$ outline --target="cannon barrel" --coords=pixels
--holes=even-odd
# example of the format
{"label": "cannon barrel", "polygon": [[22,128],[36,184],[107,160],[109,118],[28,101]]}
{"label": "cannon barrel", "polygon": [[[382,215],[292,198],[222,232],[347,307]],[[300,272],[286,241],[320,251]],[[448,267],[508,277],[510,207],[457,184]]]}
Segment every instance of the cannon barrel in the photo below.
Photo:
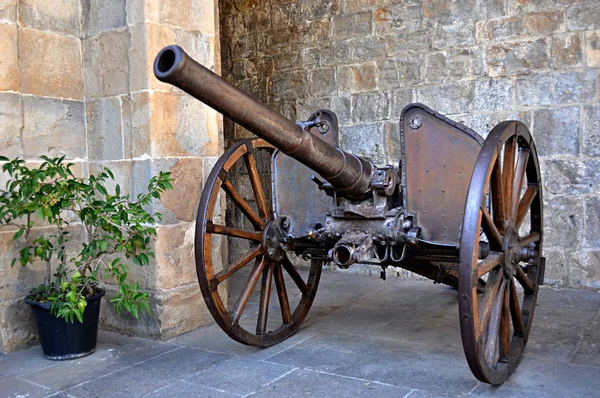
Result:
{"label": "cannon barrel", "polygon": [[373,166],[370,162],[330,145],[275,111],[271,109],[201,65],[186,54],[179,46],[172,45],[161,49],[154,62],[154,74],[159,80],[176,86],[250,131],[318,173],[329,182],[340,195],[353,199],[362,199],[370,194],[373,171]]}

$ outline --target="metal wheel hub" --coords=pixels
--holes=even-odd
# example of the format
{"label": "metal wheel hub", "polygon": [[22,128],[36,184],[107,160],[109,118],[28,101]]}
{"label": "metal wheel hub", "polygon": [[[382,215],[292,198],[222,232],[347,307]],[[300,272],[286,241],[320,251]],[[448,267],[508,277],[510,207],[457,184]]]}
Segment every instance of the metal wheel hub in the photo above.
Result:
{"label": "metal wheel hub", "polygon": [[262,244],[264,248],[266,256],[270,259],[278,262],[282,260],[285,256],[285,252],[280,243],[276,229],[277,228],[274,221],[270,221],[265,227],[262,237]]}
{"label": "metal wheel hub", "polygon": [[518,243],[519,239],[518,231],[512,227],[508,227],[504,238],[503,245],[504,258],[503,267],[504,274],[505,278],[510,278],[514,276],[516,272],[515,266],[518,266],[520,250]]}

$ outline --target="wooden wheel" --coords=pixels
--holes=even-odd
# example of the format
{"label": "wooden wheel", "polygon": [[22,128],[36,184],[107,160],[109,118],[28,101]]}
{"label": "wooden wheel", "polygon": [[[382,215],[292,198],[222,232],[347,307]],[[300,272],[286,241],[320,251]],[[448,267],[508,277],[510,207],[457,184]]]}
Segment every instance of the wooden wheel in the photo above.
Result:
{"label": "wooden wheel", "polygon": [[527,341],[533,318],[542,266],[542,213],[543,207],[539,166],[534,143],[526,127],[521,122],[509,121],[496,126],[484,142],[473,172],[466,202],[459,254],[459,313],[463,346],[468,363],[474,375],[481,381],[495,385],[503,383],[513,373],[520,361]]}
{"label": "wooden wheel", "polygon": [[[241,343],[263,347],[278,343],[295,333],[309,311],[315,296],[323,262],[311,261],[307,277],[303,277],[279,243],[273,229],[273,214],[267,199],[258,166],[270,167],[270,155],[274,148],[262,139],[248,139],[238,143],[225,152],[217,162],[207,179],[200,201],[196,224],[195,247],[196,266],[200,288],[208,308],[218,325],[232,338]],[[221,190],[226,194],[232,207],[243,214],[245,227],[237,228],[225,226],[221,216],[219,194]],[[213,253],[218,252],[223,237],[235,241],[236,252],[240,253],[230,263],[220,268],[220,262],[213,260]],[[233,276],[245,278],[244,286],[236,297],[226,295],[227,289],[222,288]],[[254,196],[253,201],[243,197],[236,189],[231,180],[234,174],[249,186]],[[271,297],[274,291],[278,297],[280,317],[269,316]],[[254,312],[248,302],[253,302],[253,292],[258,300],[257,307]],[[259,214],[250,205],[254,201]]]}

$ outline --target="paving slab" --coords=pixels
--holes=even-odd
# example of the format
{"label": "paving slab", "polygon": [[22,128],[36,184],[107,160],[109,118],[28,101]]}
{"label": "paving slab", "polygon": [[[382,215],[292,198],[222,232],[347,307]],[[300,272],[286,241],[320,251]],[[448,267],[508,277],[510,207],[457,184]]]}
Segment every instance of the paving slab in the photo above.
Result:
{"label": "paving slab", "polygon": [[[600,293],[541,288],[531,335],[520,366],[504,385],[493,387],[478,382],[469,371],[462,349],[455,290],[426,281],[383,280],[341,273],[323,273],[321,287],[305,323],[296,334],[277,345],[263,349],[242,345],[232,340],[215,325],[206,326],[166,342],[151,341],[100,331],[96,353],[74,361],[50,361],[43,358],[40,346],[0,357],[0,398],[17,396],[66,398],[109,397],[253,397],[341,397],[356,396],[425,398],[498,396],[503,397],[579,397],[600,396]],[[277,315],[277,300],[272,300],[270,310]]]}
{"label": "paving slab", "polygon": [[218,366],[211,368],[188,377],[185,381],[203,386],[210,387],[232,393],[243,395],[251,394],[261,387],[271,383],[296,369],[292,366],[276,364],[274,363],[237,357],[226,361]]}
{"label": "paving slab", "polygon": [[313,396],[328,397],[352,397],[359,398],[363,397],[367,398],[374,397],[406,397],[412,390],[405,388],[346,377],[306,370],[297,369],[272,383],[260,388],[252,397],[260,397],[264,398],[271,397],[309,397]]}
{"label": "paving slab", "polygon": [[231,356],[209,352],[192,348],[179,348],[143,362],[109,374],[86,383],[81,384],[66,391],[68,394],[80,397],[142,397],[170,384],[179,379],[180,380],[231,358]]}

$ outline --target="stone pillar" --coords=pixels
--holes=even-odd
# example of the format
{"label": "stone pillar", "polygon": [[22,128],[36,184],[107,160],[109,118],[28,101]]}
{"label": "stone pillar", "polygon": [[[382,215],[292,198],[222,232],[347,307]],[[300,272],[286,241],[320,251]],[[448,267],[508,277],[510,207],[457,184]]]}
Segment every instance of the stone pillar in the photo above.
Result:
{"label": "stone pillar", "polygon": [[[0,0],[0,117],[0,154],[10,157],[19,156],[31,161],[42,155],[66,155],[82,175],[99,171],[105,166],[111,168],[123,190],[134,196],[145,189],[148,179],[162,170],[170,170],[174,178],[174,190],[165,194],[161,202],[153,203],[153,209],[165,215],[155,243],[156,261],[143,269],[132,265],[131,273],[151,294],[152,314],[136,320],[123,314],[115,314],[107,299],[103,305],[101,327],[140,336],[167,339],[211,321],[197,285],[193,255],[194,214],[204,180],[222,149],[222,121],[216,113],[179,91],[157,81],[152,74],[152,63],[157,52],[165,45],[176,43],[206,66],[219,73],[218,20],[214,0],[184,0],[167,2],[156,0],[64,0],[59,3],[45,0]],[[43,281],[43,267],[10,268],[12,231],[2,230],[0,234],[0,352],[9,352],[32,345],[36,340],[36,334],[29,310],[22,300],[30,288]]]}

